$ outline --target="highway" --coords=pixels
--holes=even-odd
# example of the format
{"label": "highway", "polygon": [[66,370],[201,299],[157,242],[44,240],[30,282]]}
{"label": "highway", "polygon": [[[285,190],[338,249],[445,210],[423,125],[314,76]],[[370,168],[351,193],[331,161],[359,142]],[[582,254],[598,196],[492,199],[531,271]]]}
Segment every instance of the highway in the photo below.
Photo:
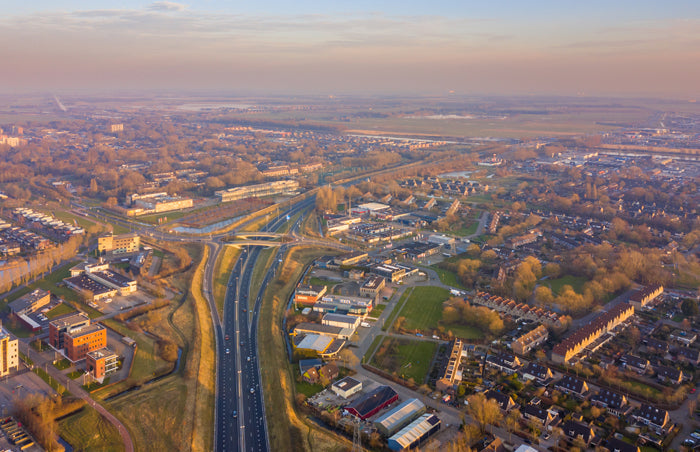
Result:
{"label": "highway", "polygon": [[[269,451],[269,445],[258,361],[257,327],[264,290],[276,273],[279,264],[288,246],[283,244],[277,251],[272,265],[268,268],[257,294],[251,294],[251,282],[256,263],[263,245],[244,247],[230,275],[226,294],[222,328],[218,328],[217,335],[219,359],[217,372],[218,376],[215,445],[216,451]],[[292,216],[313,206],[313,199],[298,203],[269,223],[264,229],[275,231],[286,222],[287,215]],[[300,216],[289,232],[296,232],[304,216]],[[252,312],[248,312],[249,298],[255,296]]]}

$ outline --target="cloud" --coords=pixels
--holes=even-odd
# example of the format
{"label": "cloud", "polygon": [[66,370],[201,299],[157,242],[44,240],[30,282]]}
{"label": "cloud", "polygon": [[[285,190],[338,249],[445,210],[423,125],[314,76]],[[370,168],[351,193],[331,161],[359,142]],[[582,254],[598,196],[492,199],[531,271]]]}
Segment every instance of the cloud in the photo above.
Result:
{"label": "cloud", "polygon": [[187,9],[187,5],[182,4],[174,2],[166,1],[157,1],[149,5],[148,9],[152,11],[173,12],[178,12],[183,11]]}

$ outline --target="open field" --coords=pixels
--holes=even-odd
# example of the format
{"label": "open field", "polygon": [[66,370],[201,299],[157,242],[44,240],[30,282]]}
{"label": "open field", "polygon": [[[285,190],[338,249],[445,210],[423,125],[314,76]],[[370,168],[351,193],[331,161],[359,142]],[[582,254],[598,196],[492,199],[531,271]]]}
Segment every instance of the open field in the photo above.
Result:
{"label": "open field", "polygon": [[419,286],[414,288],[410,296],[406,301],[398,316],[405,318],[403,328],[409,330],[419,330],[423,331],[437,328],[442,317],[443,302],[449,298],[450,294],[448,290],[440,287],[430,286]]}
{"label": "open field", "polygon": [[249,306],[249,313],[252,312],[253,307],[263,279],[268,268],[269,268],[276,253],[276,248],[269,247],[262,250],[260,253],[252,274],[250,286],[250,296],[248,300]]}
{"label": "open field", "polygon": [[543,281],[542,283],[549,286],[552,290],[553,294],[558,295],[564,285],[569,285],[573,288],[575,292],[579,293],[583,293],[583,286],[588,280],[584,277],[577,277],[570,275],[566,275],[556,279],[551,279]]}
{"label": "open field", "polygon": [[94,409],[86,405],[83,409],[72,415],[65,418],[59,422],[59,434],[77,451],[89,451],[112,452],[124,451],[124,448],[121,437],[115,427]]}
{"label": "open field", "polygon": [[64,303],[62,303],[57,306],[51,310],[44,314],[47,318],[52,319],[56,317],[74,312],[76,312],[74,308]]}
{"label": "open field", "polygon": [[461,284],[457,278],[457,276],[454,272],[441,268],[436,265],[430,266],[437,274],[443,284],[453,287],[461,289],[465,289],[465,287]]}
{"label": "open field", "polygon": [[87,231],[89,229],[93,228],[98,225],[93,221],[79,215],[76,215],[71,212],[66,211],[58,209],[51,210],[51,212],[54,216],[60,220],[70,224],[74,224],[74,222]]}
{"label": "open field", "polygon": [[472,326],[456,324],[443,324],[445,331],[449,333],[450,332],[456,337],[463,339],[469,340],[476,339],[482,339],[485,335],[477,328]]}
{"label": "open field", "polygon": [[277,276],[269,285],[264,297],[260,315],[259,333],[265,337],[258,340],[265,407],[276,407],[266,410],[268,430],[271,450],[288,450],[291,444],[295,444],[297,450],[303,451],[340,452],[350,448],[349,442],[319,428],[304,417],[300,417],[294,408],[295,388],[295,369],[288,363],[280,322],[286,306],[286,301],[291,294],[298,279],[308,264],[316,257],[334,252],[325,249],[305,248],[295,248],[287,255]]}
{"label": "open field", "polygon": [[417,384],[422,384],[430,368],[432,358],[437,348],[438,344],[434,342],[411,339],[405,339],[386,337],[382,342],[372,360],[371,364],[396,376],[408,380],[412,380]]}
{"label": "open field", "polygon": [[413,290],[413,288],[406,288],[401,297],[392,311],[389,315],[382,327],[382,331],[386,331],[391,328],[398,315],[402,309],[403,305],[404,305],[406,300]]}

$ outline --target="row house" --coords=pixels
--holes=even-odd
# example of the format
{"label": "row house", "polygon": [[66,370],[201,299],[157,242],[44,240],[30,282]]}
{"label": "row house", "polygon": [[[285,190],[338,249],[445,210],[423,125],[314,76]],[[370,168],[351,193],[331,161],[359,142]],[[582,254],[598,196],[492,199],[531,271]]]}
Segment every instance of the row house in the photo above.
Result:
{"label": "row house", "polygon": [[549,334],[547,328],[543,325],[539,325],[534,329],[522,335],[514,340],[510,345],[513,352],[522,355],[529,353],[532,350],[538,347],[546,341]]}
{"label": "row house", "polygon": [[510,375],[514,373],[522,366],[521,362],[517,356],[510,354],[501,354],[499,355],[489,355],[486,359],[486,363],[488,366]]}
{"label": "row house", "polygon": [[654,369],[657,375],[657,380],[663,383],[669,383],[675,385],[680,385],[683,380],[683,373],[681,370],[671,367],[661,365],[657,365]]}
{"label": "row house", "polygon": [[627,369],[632,370],[636,372],[641,375],[645,374],[651,367],[650,362],[646,359],[642,358],[632,355],[624,355],[621,359],[623,366]]}
{"label": "row house", "polygon": [[552,361],[559,363],[568,363],[573,357],[595,341],[602,335],[612,330],[632,316],[634,313],[634,309],[630,304],[622,303],[603,313],[595,318],[588,324],[580,328],[553,348],[552,353]]}
{"label": "row house", "polygon": [[633,414],[633,418],[640,423],[663,431],[671,422],[669,413],[666,410],[660,409],[649,404],[642,404],[638,410]]}
{"label": "row house", "polygon": [[516,403],[513,400],[511,396],[497,391],[489,390],[484,394],[487,400],[495,400],[502,412],[507,412],[517,407]]}
{"label": "row house", "polygon": [[556,425],[559,420],[559,416],[538,406],[529,403],[523,407],[521,411],[522,417],[527,420],[531,420],[540,424],[545,430]]}
{"label": "row house", "polygon": [[555,385],[555,389],[567,394],[571,394],[577,397],[582,399],[586,397],[589,391],[589,387],[585,381],[569,375],[564,375]]}
{"label": "row house", "polygon": [[514,317],[532,320],[546,325],[552,327],[562,327],[560,315],[548,310],[518,302],[514,300],[501,297],[484,292],[477,292],[476,296],[472,300],[473,303],[488,307],[500,313],[506,314]]}
{"label": "row house", "polygon": [[600,391],[591,397],[591,401],[595,404],[601,407],[606,408],[609,413],[615,416],[620,417],[628,415],[632,408],[627,399],[624,395],[605,389],[601,389]]}
{"label": "row house", "polygon": [[522,378],[529,380],[534,380],[541,384],[547,385],[554,377],[553,373],[549,367],[541,365],[533,361],[531,361],[521,372]]}

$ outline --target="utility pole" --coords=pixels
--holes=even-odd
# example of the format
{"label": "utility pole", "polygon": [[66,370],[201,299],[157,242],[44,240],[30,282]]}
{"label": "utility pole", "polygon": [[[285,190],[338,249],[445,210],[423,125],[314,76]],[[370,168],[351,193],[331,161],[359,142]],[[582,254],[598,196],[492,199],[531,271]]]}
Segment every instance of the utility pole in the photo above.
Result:
{"label": "utility pole", "polygon": [[353,441],[352,452],[362,452],[363,450],[361,443],[360,419],[355,417],[353,420]]}

